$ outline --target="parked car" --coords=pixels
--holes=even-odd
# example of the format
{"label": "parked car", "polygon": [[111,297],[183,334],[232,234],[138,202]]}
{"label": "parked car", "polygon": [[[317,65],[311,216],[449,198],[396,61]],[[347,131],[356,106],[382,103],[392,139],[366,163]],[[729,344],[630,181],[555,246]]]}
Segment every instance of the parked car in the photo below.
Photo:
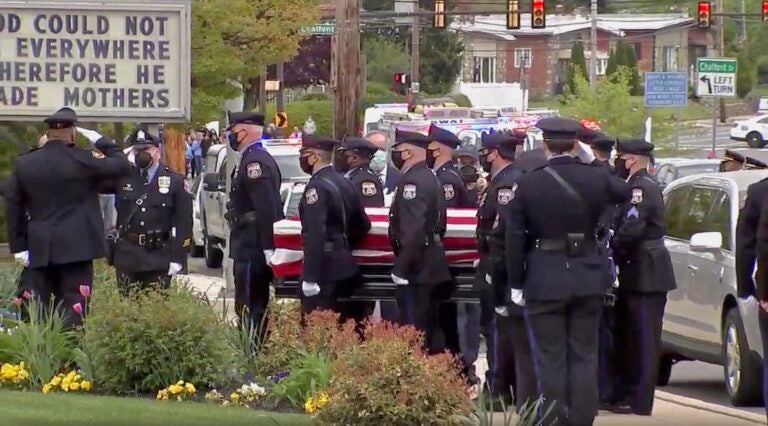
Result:
{"label": "parked car", "polygon": [[[227,150],[225,145],[214,145],[209,150],[206,156],[206,173],[203,177],[203,186],[201,198],[201,226],[203,238],[203,253],[207,267],[218,268],[222,264],[229,228],[228,224],[224,217],[227,210],[226,205],[228,198],[226,191],[226,181],[228,173],[232,169],[228,165]],[[306,180],[310,177],[300,169],[298,158],[301,141],[297,139],[273,139],[262,141],[263,146],[275,158],[282,177],[281,196],[287,193],[286,188],[291,187],[295,182]],[[239,162],[239,154],[235,154],[234,159]]]}
{"label": "parked car", "polygon": [[202,175],[198,175],[193,182],[191,189],[193,206],[193,244],[190,253],[192,257],[199,257],[203,256],[204,248],[204,239],[201,220],[202,196]]}
{"label": "parked car", "polygon": [[655,176],[662,188],[665,187],[675,180],[688,176],[696,174],[717,172],[720,164],[722,160],[716,159],[677,159],[679,160],[665,162],[661,161],[657,162],[655,169]]}
{"label": "parked car", "polygon": [[768,114],[763,114],[748,119],[734,122],[734,123],[730,131],[730,139],[738,141],[746,141],[750,148],[763,148],[768,142]]}
{"label": "parked car", "polygon": [[662,336],[663,352],[659,373],[659,385],[667,385],[674,362],[688,360],[698,360],[723,366],[726,391],[734,405],[750,404],[760,400],[762,379],[761,370],[763,353],[757,321],[757,308],[748,308],[738,302],[736,293],[735,258],[735,236],[738,213],[744,202],[748,186],[768,176],[768,171],[757,170],[694,175],[673,181],[664,191],[667,233],[665,243],[670,253],[678,288],[669,293],[665,310]]}

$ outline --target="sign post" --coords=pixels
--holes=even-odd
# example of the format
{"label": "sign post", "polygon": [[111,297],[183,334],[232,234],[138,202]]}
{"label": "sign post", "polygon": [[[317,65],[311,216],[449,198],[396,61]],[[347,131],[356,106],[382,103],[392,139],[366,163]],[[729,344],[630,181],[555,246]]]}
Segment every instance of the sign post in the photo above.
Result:
{"label": "sign post", "polygon": [[[708,97],[715,98],[736,96],[736,83],[737,61],[733,58],[697,58],[696,94],[700,97]],[[717,120],[717,114],[716,114],[718,99],[713,99],[712,146],[712,152],[713,158],[716,154]]]}
{"label": "sign post", "polygon": [[[687,73],[683,72],[647,72],[645,75],[645,80],[644,103],[647,108],[660,107],[676,107],[676,129],[680,127],[680,109],[687,105],[688,91]],[[675,149],[678,149],[679,139],[679,132],[675,132]],[[649,134],[647,140],[651,140]]]}

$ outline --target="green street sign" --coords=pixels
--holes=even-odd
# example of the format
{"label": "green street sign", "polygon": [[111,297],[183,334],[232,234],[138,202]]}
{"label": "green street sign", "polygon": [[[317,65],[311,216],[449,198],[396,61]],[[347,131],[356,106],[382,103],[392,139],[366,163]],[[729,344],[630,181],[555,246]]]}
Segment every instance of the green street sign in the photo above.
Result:
{"label": "green street sign", "polygon": [[736,73],[737,63],[736,59],[728,58],[697,58],[697,68],[699,72],[710,73],[724,73],[731,74]]}
{"label": "green street sign", "polygon": [[300,33],[304,34],[319,35],[331,35],[335,34],[336,30],[335,23],[322,23],[311,26],[304,26],[300,28]]}

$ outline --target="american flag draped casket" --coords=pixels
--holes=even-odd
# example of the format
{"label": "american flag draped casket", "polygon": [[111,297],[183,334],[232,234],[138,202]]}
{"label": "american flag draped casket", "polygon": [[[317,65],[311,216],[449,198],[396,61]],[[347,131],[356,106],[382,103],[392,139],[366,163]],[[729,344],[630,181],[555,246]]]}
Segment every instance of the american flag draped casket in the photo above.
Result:
{"label": "american flag draped casket", "polygon": [[[443,240],[448,259],[453,264],[466,264],[478,259],[476,236],[476,209],[454,209],[450,208],[447,213],[447,232]],[[298,217],[292,217],[274,224],[274,232],[275,252],[269,262],[277,278],[295,277],[300,275],[303,257],[301,235],[301,223]],[[372,225],[371,230],[359,246],[352,252],[363,270],[366,265],[380,265],[392,264],[394,260],[394,254],[388,238],[389,208],[365,208]]]}

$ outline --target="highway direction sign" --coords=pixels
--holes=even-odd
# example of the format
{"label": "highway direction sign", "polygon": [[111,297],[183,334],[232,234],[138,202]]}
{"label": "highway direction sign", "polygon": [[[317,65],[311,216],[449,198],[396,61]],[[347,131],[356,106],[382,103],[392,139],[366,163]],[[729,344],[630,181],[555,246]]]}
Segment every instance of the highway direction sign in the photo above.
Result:
{"label": "highway direction sign", "polygon": [[299,29],[301,34],[322,35],[333,35],[336,31],[336,27],[335,23],[321,23],[316,25],[308,26],[303,26]]}
{"label": "highway direction sign", "polygon": [[644,103],[646,107],[682,107],[687,105],[688,89],[687,76],[685,72],[646,72],[645,77]]}
{"label": "highway direction sign", "polygon": [[733,58],[697,58],[697,80],[696,78],[697,95],[701,97],[736,97],[736,81],[737,61]]}

